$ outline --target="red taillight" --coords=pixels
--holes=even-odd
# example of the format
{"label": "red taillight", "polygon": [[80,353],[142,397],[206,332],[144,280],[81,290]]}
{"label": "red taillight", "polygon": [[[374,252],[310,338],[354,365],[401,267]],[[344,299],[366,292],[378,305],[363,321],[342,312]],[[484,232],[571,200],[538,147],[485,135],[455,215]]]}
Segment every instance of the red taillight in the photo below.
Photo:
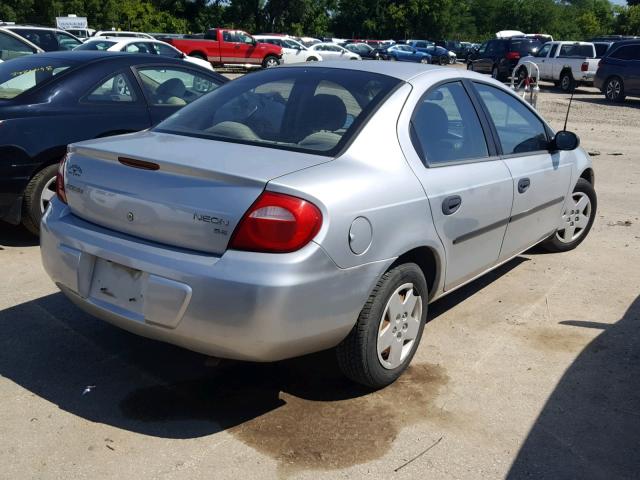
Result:
{"label": "red taillight", "polygon": [[60,162],[57,173],[56,178],[56,193],[59,200],[66,204],[67,204],[67,200],[65,188],[65,172],[67,159],[66,155],[63,160]]}
{"label": "red taillight", "polygon": [[318,232],[322,224],[322,215],[319,209],[311,203],[300,198],[283,194],[271,192],[263,192],[246,213],[236,228],[230,241],[229,248],[239,250],[276,253],[285,253],[295,251],[308,244]]}
{"label": "red taillight", "polygon": [[589,65],[589,63],[587,62],[583,62],[581,65],[581,71],[584,72],[588,71]]}
{"label": "red taillight", "polygon": [[516,51],[511,51],[513,52],[509,52],[506,54],[506,58],[509,60],[516,60],[520,59],[520,53]]}

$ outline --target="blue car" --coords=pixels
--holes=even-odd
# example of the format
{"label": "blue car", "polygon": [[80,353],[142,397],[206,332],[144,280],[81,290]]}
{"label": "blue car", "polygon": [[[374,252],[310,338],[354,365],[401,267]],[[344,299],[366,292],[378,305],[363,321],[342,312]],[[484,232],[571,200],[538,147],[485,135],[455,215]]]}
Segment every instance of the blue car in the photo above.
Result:
{"label": "blue car", "polygon": [[143,130],[151,127],[189,103],[226,82],[225,78],[211,71],[180,59],[130,53],[87,51],[69,51],[29,55],[0,63],[0,200],[0,221],[16,224],[21,223],[35,235],[39,232],[40,219],[51,198],[55,195],[56,175],[59,161],[65,156],[68,143]]}
{"label": "blue car", "polygon": [[431,63],[431,55],[420,51],[408,45],[395,45],[386,49],[386,59],[394,61],[404,61],[427,64]]}
{"label": "blue car", "polygon": [[445,65],[450,63],[450,58],[449,51],[443,47],[437,46],[432,42],[427,41],[423,40],[410,40],[406,44],[422,53],[430,54],[431,58],[431,63]]}

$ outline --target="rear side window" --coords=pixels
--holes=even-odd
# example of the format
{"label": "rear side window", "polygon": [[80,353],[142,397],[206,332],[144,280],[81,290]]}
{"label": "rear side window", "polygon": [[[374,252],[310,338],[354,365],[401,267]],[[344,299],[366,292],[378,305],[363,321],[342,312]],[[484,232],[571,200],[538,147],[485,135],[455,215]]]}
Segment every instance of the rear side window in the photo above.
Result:
{"label": "rear side window", "polygon": [[622,46],[615,50],[609,57],[622,60],[640,60],[640,44],[638,45],[628,45]]}
{"label": "rear side window", "polygon": [[563,44],[560,48],[559,56],[562,57],[594,58],[594,51],[591,45],[583,45],[579,44],[575,45],[569,44]]}
{"label": "rear side window", "polygon": [[45,51],[58,51],[58,41],[54,33],[54,32],[48,30],[30,29],[15,29],[13,31],[40,47]]}
{"label": "rear side window", "polygon": [[421,155],[423,162],[434,165],[470,159],[488,157],[487,143],[476,111],[466,91],[461,82],[454,82],[445,84],[430,91],[421,99],[413,114],[411,124],[411,135],[414,146]]}
{"label": "rear side window", "polygon": [[175,68],[147,67],[149,68],[139,68],[138,73],[145,93],[149,99],[149,104],[156,105],[182,106],[192,102],[207,93],[217,88],[219,85],[204,76],[188,70]]}
{"label": "rear side window", "polygon": [[135,96],[130,81],[125,73],[120,73],[111,77],[92,90],[89,94],[85,96],[84,101],[99,103],[130,103],[135,102]]}
{"label": "rear side window", "polygon": [[302,67],[266,70],[257,75],[247,75],[227,84],[162,122],[155,130],[165,132],[238,143],[248,143],[262,146],[333,155],[353,134],[369,115],[400,81],[394,78],[374,73],[325,68],[315,68],[311,70]]}
{"label": "rear side window", "polygon": [[516,97],[497,88],[484,84],[474,83],[476,88],[497,131],[503,154],[507,155],[546,150],[548,143],[546,130],[541,120],[526,106]]}

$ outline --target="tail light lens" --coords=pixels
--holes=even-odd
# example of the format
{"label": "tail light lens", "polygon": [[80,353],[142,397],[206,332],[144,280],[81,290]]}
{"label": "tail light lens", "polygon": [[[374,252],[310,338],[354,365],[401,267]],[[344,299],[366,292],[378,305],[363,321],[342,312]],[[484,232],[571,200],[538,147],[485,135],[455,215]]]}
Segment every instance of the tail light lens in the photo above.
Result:
{"label": "tail light lens", "polygon": [[310,242],[320,229],[322,222],[322,215],[319,209],[311,203],[298,197],[271,192],[263,192],[246,213],[236,228],[230,241],[229,248],[239,250],[275,253],[285,253],[298,250]]}
{"label": "tail light lens", "polygon": [[588,71],[589,64],[587,63],[589,62],[583,62],[581,65],[581,71],[584,72]]}
{"label": "tail light lens", "polygon": [[56,193],[59,200],[66,204],[67,204],[67,200],[65,188],[65,173],[67,160],[68,156],[65,156],[63,160],[60,162],[57,173],[56,178]]}
{"label": "tail light lens", "polygon": [[509,52],[506,54],[506,58],[509,60],[516,60],[520,59],[520,53],[516,51],[511,51],[513,52]]}

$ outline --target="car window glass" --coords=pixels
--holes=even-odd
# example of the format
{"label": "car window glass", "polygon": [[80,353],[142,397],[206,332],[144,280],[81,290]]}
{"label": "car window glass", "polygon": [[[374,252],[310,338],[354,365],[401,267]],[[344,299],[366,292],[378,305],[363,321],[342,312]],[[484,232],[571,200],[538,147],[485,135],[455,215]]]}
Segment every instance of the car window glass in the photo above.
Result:
{"label": "car window glass", "polygon": [[165,56],[173,58],[178,58],[182,56],[181,52],[177,51],[172,47],[168,45],[161,43],[154,43],[153,46],[156,51],[158,55]]}
{"label": "car window glass", "polygon": [[129,79],[125,73],[118,73],[108,79],[92,90],[89,94],[85,96],[84,101],[102,103],[128,103],[135,102],[135,95]]}
{"label": "car window glass", "polygon": [[558,44],[553,44],[551,48],[550,54],[549,56],[553,58],[554,57],[555,57],[558,46]]}
{"label": "car window glass", "polygon": [[610,56],[612,58],[624,60],[640,60],[640,46],[632,45],[627,45],[619,48],[614,51]]}
{"label": "car window glass", "polygon": [[485,53],[488,54],[493,54],[497,52],[496,43],[497,42],[488,42],[486,48]]}
{"label": "car window glass", "polygon": [[445,84],[430,91],[420,102],[414,112],[411,122],[411,134],[414,145],[425,161],[431,164],[440,164],[455,161],[487,157],[488,153],[487,145],[478,116],[472,103],[461,82],[453,82]]}
{"label": "car window glass", "polygon": [[62,32],[56,32],[55,34],[58,40],[59,50],[72,50],[76,47],[81,45],[83,43],[70,35]]}
{"label": "car window glass", "polygon": [[0,60],[6,61],[15,58],[35,53],[34,49],[30,47],[13,37],[3,32],[0,32]]}
{"label": "car window glass", "polygon": [[226,42],[236,42],[235,35],[232,33],[234,32],[227,31],[223,31],[223,41]]}
{"label": "car window glass", "polygon": [[58,51],[58,42],[54,33],[48,30],[28,29],[14,29],[15,33],[17,33],[46,51]]}
{"label": "car window glass", "polygon": [[248,75],[228,83],[224,88],[189,106],[158,126],[159,131],[240,143],[251,143],[267,147],[299,150],[330,155],[352,136],[370,112],[374,109],[399,81],[391,77],[367,72],[343,70],[319,67],[312,76],[303,68],[273,69],[262,72],[258,75]]}
{"label": "car window glass", "polygon": [[545,44],[539,51],[537,55],[539,57],[546,57],[551,48],[551,45],[549,44]]}
{"label": "car window glass", "polygon": [[607,51],[610,45],[606,43],[600,43],[598,44],[593,44],[595,45],[596,53],[596,58],[601,58]]}
{"label": "car window glass", "polygon": [[43,58],[40,56],[28,56],[14,59],[8,62],[0,63],[0,99],[11,99],[29,90],[59,74],[71,67],[74,63],[51,58]]}
{"label": "car window glass", "polygon": [[76,51],[81,50],[87,50],[102,51],[107,50],[111,47],[115,45],[117,42],[106,40],[96,40],[92,41],[89,41],[75,48]]}
{"label": "car window glass", "polygon": [[253,42],[253,38],[247,34],[243,32],[237,32],[237,39],[236,41],[241,43],[252,44]]}
{"label": "car window glass", "polygon": [[525,105],[519,99],[508,93],[488,85],[476,83],[475,85],[497,131],[503,154],[511,154],[545,150],[548,144],[546,130],[541,120]]}
{"label": "car window glass", "polygon": [[563,44],[560,48],[559,57],[578,57],[583,58],[587,57],[592,58],[593,56],[593,48],[589,45],[585,45],[577,44],[579,45],[569,44]]}
{"label": "car window glass", "polygon": [[137,42],[126,45],[125,51],[129,53],[152,54],[156,54],[153,48],[153,45],[147,42]]}
{"label": "car window glass", "polygon": [[204,76],[182,69],[151,67],[147,68],[140,68],[138,71],[143,88],[151,105],[169,105],[176,106],[185,105],[199,98],[205,94],[216,89],[219,85]]}

